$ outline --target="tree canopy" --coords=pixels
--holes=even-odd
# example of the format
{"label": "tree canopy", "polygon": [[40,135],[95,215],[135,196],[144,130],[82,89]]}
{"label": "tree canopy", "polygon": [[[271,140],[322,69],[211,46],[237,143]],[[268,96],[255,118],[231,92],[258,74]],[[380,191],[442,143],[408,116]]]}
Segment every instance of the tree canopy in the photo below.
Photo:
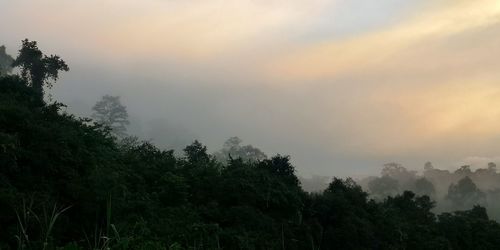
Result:
{"label": "tree canopy", "polygon": [[17,57],[12,64],[13,67],[19,67],[21,71],[21,77],[32,87],[39,93],[43,94],[45,86],[51,89],[52,83],[50,80],[56,81],[59,77],[59,71],[69,71],[68,65],[57,55],[52,55],[48,56],[43,54],[43,52],[39,49],[36,41],[30,41],[26,39],[22,41],[22,46]]}

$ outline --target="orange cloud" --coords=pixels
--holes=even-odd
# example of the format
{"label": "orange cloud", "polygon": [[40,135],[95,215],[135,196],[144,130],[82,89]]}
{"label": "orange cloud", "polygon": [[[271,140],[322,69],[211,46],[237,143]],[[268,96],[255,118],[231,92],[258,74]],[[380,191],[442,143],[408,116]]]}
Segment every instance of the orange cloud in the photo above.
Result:
{"label": "orange cloud", "polygon": [[[409,20],[356,37],[329,41],[291,48],[289,53],[279,55],[265,65],[264,71],[268,77],[288,88],[296,88],[294,84],[307,85],[312,89],[324,92],[324,106],[336,107],[340,114],[334,114],[324,126],[334,144],[342,143],[342,148],[351,153],[361,152],[376,155],[444,151],[448,149],[461,153],[485,152],[498,146],[489,147],[500,134],[500,97],[500,63],[498,59],[500,55],[500,2],[489,0],[474,1],[448,1],[446,5],[435,6]],[[327,85],[340,85],[337,89],[349,91],[344,94]],[[340,97],[344,102],[333,101]],[[353,98],[341,97],[355,94]]]}
{"label": "orange cloud", "polygon": [[434,55],[425,51],[421,52],[419,60],[412,62],[402,62],[398,56],[415,48],[422,48],[435,42],[461,33],[473,29],[478,29],[498,24],[500,20],[500,2],[493,0],[480,0],[478,1],[460,1],[450,2],[448,6],[439,6],[412,19],[389,28],[379,30],[357,37],[345,40],[334,40],[308,46],[295,48],[290,54],[283,55],[268,63],[266,69],[272,77],[283,78],[309,80],[348,74],[357,74],[368,71],[378,71],[390,67],[408,64],[432,62],[436,59]]}
{"label": "orange cloud", "polygon": [[294,0],[290,1],[274,0],[269,1],[253,0],[225,1],[221,0],[205,1],[166,1],[148,0],[144,1],[120,0],[99,1],[95,0],[77,0],[69,2],[62,0],[50,0],[46,1],[21,1],[9,4],[9,11],[0,20],[18,17],[17,29],[26,33],[44,32],[37,37],[49,36],[63,40],[73,39],[80,49],[86,48],[94,53],[98,52],[110,56],[122,57],[125,55],[146,58],[151,57],[155,58],[172,57],[191,60],[205,59],[209,60],[224,54],[230,54],[243,49],[252,50],[261,43],[280,36],[280,32],[307,22],[308,18],[317,14],[328,1],[324,0]]}

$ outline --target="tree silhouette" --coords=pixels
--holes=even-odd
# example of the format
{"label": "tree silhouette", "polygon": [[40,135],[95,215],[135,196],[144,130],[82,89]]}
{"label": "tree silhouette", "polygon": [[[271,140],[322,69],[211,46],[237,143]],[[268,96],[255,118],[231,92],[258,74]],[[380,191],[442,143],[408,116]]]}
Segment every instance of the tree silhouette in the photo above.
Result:
{"label": "tree silhouette", "polygon": [[258,148],[251,145],[241,145],[242,141],[239,137],[232,137],[225,141],[222,149],[214,154],[217,159],[222,162],[228,162],[231,158],[236,159],[240,158],[245,161],[255,162],[257,161],[261,161],[267,158],[266,154],[264,153]]}
{"label": "tree silhouette", "polygon": [[432,197],[434,196],[435,192],[435,188],[433,184],[428,180],[424,177],[420,178],[415,181],[415,193],[418,195],[426,195]]}
{"label": "tree silhouette", "polygon": [[92,109],[94,112],[91,116],[99,123],[109,127],[114,135],[120,138],[126,137],[126,127],[129,123],[126,107],[121,104],[119,96],[104,95],[102,99],[95,104]]}
{"label": "tree silhouette", "polygon": [[497,167],[495,163],[491,162],[488,163],[488,168],[487,168],[490,173],[496,173],[497,169]]}
{"label": "tree silhouette", "polygon": [[375,178],[370,182],[368,184],[369,189],[372,195],[373,195],[380,199],[384,199],[385,197],[395,195],[398,193],[399,189],[399,184],[398,180],[387,175],[383,175],[385,176]]}
{"label": "tree silhouette", "polygon": [[38,47],[36,41],[30,41],[26,39],[22,41],[22,46],[17,57],[12,64],[13,67],[20,67],[21,71],[21,77],[32,87],[39,93],[43,95],[43,87],[46,86],[51,89],[53,83],[50,80],[56,81],[59,76],[59,71],[69,71],[69,68],[65,62],[57,55],[52,55],[48,56],[43,54]]}
{"label": "tree silhouette", "polygon": [[468,176],[467,176],[462,179],[456,184],[451,184],[448,190],[448,194],[447,194],[446,198],[453,202],[453,203],[459,207],[463,207],[466,206],[479,204],[485,201],[485,195]]}
{"label": "tree silhouette", "polygon": [[12,70],[12,65],[14,61],[14,60],[11,56],[6,53],[6,47],[2,45],[1,47],[0,45],[0,76],[3,75],[10,73]]}
{"label": "tree silhouette", "polygon": [[472,171],[470,166],[469,165],[466,165],[462,166],[458,169],[455,171],[455,175],[456,174],[460,176],[468,176],[472,174]]}
{"label": "tree silhouette", "polygon": [[184,152],[188,160],[192,163],[204,162],[208,162],[210,159],[209,155],[208,155],[206,146],[202,145],[198,140],[195,140],[192,144],[187,146],[184,150]]}
{"label": "tree silhouette", "polygon": [[425,171],[429,171],[434,169],[434,167],[432,163],[428,161],[428,163],[427,161],[424,165],[424,169]]}

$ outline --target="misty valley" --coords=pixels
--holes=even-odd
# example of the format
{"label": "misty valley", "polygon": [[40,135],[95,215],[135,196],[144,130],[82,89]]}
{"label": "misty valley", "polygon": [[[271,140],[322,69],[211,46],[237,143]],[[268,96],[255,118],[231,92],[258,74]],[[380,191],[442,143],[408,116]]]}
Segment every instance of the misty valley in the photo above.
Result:
{"label": "misty valley", "polygon": [[256,146],[244,145],[239,137],[230,137],[219,150],[210,153],[204,145],[196,140],[179,151],[158,148],[155,144],[128,133],[129,120],[126,106],[122,104],[119,96],[105,95],[92,108],[92,118],[79,117],[65,111],[65,104],[51,99],[47,94],[59,78],[59,74],[71,69],[59,56],[43,54],[35,41],[23,40],[17,58],[8,55],[4,46],[0,49],[0,249],[57,249],[66,250],[89,249],[316,249],[498,249],[500,244],[500,177],[494,162],[473,171],[470,166],[461,166],[456,171],[440,170],[428,162],[420,173],[408,169],[397,163],[384,164],[381,175],[358,179],[321,177],[305,178],[298,176],[289,156],[277,154],[269,156]]}

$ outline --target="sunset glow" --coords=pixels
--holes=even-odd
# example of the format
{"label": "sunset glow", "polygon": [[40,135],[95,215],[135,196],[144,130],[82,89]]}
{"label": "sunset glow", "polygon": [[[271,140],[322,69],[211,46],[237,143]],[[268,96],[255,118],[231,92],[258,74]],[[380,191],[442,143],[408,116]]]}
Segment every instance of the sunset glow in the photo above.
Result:
{"label": "sunset glow", "polygon": [[[146,107],[157,107],[165,116],[180,112],[181,106],[192,112],[181,115],[176,122],[195,134],[201,134],[209,145],[219,144],[216,138],[238,134],[272,152],[283,150],[288,154],[296,155],[299,171],[327,173],[344,165],[357,166],[356,159],[362,158],[373,164],[397,159],[419,168],[426,160],[433,159],[445,165],[476,157],[497,158],[500,147],[496,141],[500,136],[500,2],[495,0],[457,1],[378,1],[348,0],[238,1],[85,0],[67,1],[0,0],[0,8],[5,10],[0,17],[0,30],[9,51],[14,55],[20,40],[26,37],[36,39],[48,49],[64,55],[76,73],[102,82],[105,88],[111,90],[121,89],[121,94],[136,104],[137,119],[144,120],[152,119]],[[92,85],[83,84],[87,78],[78,78],[83,83],[77,86],[64,84],[54,90],[55,95],[67,100],[80,98],[82,103],[93,101],[97,94],[92,92]],[[336,164],[319,164],[316,169],[301,169],[300,165],[316,165],[310,158],[298,152],[305,148],[320,149],[322,157],[331,159]],[[201,97],[178,97],[198,86]],[[112,73],[124,69],[129,75],[116,79]],[[213,124],[225,124],[219,128],[210,128],[201,124]],[[99,79],[88,70],[94,70],[106,78]],[[87,97],[77,97],[78,92],[88,93]],[[454,152],[444,158],[440,152]],[[244,125],[250,120],[254,121],[252,126]],[[297,138],[283,139],[292,134]]]}

